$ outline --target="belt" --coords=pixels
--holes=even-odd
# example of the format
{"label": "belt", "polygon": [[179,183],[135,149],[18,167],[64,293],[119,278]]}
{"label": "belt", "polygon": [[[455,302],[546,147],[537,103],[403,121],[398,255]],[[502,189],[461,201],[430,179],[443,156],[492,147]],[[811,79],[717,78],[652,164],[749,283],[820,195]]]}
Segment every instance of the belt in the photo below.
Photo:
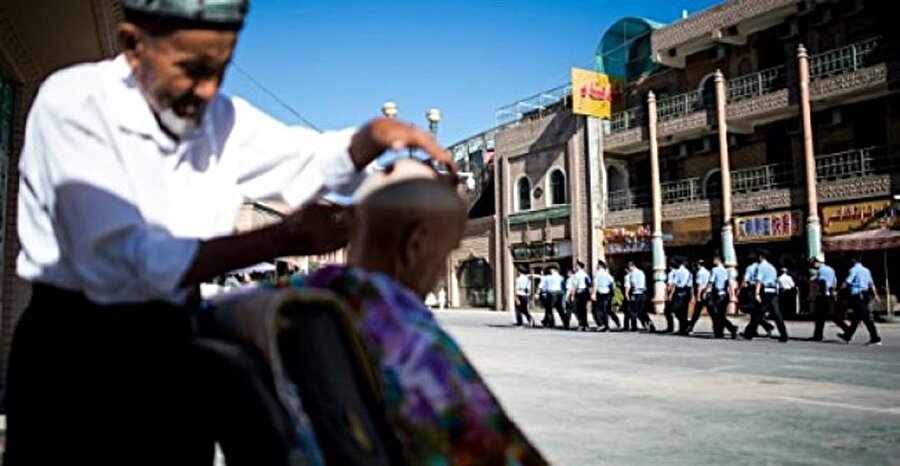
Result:
{"label": "belt", "polygon": [[772,287],[764,287],[763,290],[766,293],[776,293],[776,288]]}
{"label": "belt", "polygon": [[642,295],[646,292],[643,290],[641,291],[633,291],[632,294],[635,295]]}

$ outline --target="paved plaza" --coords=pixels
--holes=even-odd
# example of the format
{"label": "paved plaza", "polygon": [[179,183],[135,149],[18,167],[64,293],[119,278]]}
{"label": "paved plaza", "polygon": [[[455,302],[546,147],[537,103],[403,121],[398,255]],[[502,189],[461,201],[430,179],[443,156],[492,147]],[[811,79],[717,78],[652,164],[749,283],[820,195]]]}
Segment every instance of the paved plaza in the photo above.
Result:
{"label": "paved plaza", "polygon": [[[863,328],[850,347],[838,342],[834,326],[826,327],[825,343],[801,342],[813,332],[811,322],[789,322],[790,342],[713,340],[707,318],[698,325],[698,336],[690,338],[639,333],[585,333],[511,327],[512,313],[454,309],[435,313],[446,328],[455,337],[513,417],[554,465],[630,464],[900,464],[900,324],[878,324],[886,345],[879,347],[864,347],[868,337]],[[657,327],[665,323],[661,316],[655,316]]]}

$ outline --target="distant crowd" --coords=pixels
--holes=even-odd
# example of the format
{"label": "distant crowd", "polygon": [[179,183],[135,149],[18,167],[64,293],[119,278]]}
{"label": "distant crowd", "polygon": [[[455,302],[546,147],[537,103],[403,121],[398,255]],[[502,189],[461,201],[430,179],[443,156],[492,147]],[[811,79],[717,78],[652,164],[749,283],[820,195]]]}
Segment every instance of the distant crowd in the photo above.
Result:
{"label": "distant crowd", "polygon": [[[557,328],[555,311],[564,329],[569,329],[575,315],[577,331],[589,331],[588,312],[590,308],[598,332],[610,331],[610,321],[617,331],[637,332],[639,328],[652,333],[677,333],[689,337],[705,309],[711,319],[714,338],[741,338],[771,337],[777,328],[779,342],[790,340],[782,312],[799,313],[801,298],[801,277],[785,268],[778,270],[768,259],[768,250],[760,249],[754,252],[741,275],[732,278],[721,257],[715,256],[710,270],[702,259],[691,262],[682,257],[675,257],[668,263],[664,312],[667,328],[658,330],[650,317],[648,293],[652,293],[646,274],[632,262],[628,262],[623,280],[618,284],[604,261],[599,260],[593,274],[589,274],[581,260],[563,277],[557,267],[549,267],[536,276],[521,267],[515,283],[516,303],[516,325],[538,327],[528,308],[534,298],[545,311],[539,326],[546,328]],[[870,302],[880,300],[870,271],[856,256],[843,281],[839,281],[836,271],[820,256],[809,261],[810,273],[803,277],[804,302],[809,303],[815,322],[814,333],[806,340],[823,341],[825,321],[832,321],[840,330],[836,337],[847,343],[851,341],[860,323],[864,323],[869,335],[868,345],[880,345],[882,341],[872,318]],[[751,319],[742,332],[729,318],[729,307],[732,303],[735,313],[747,313]],[[623,315],[621,321],[615,310],[620,310]]]}

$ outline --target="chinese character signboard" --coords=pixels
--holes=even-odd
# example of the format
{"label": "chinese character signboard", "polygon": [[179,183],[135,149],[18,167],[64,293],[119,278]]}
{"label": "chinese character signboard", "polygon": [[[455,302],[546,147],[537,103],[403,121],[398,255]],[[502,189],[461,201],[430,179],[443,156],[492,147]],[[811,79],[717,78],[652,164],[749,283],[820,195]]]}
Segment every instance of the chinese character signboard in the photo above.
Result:
{"label": "chinese character signboard", "polygon": [[735,218],[735,242],[740,243],[747,243],[785,240],[795,236],[799,236],[801,231],[801,215],[799,211],[779,211],[770,213]]}
{"label": "chinese character signboard", "polygon": [[[604,229],[604,236],[605,254],[612,255],[638,253],[647,252],[651,251],[652,237],[652,232],[648,225],[635,225],[627,227]],[[671,233],[663,232],[663,241],[670,241],[674,238]]]}
{"label": "chinese character signboard", "polygon": [[611,114],[611,107],[613,92],[610,80],[607,75],[588,70],[571,68],[572,83],[573,113],[600,118],[609,118]]}
{"label": "chinese character signboard", "polygon": [[822,211],[823,217],[823,233],[832,235],[867,229],[890,224],[892,220],[893,212],[891,199],[865,202],[845,205],[824,207]]}

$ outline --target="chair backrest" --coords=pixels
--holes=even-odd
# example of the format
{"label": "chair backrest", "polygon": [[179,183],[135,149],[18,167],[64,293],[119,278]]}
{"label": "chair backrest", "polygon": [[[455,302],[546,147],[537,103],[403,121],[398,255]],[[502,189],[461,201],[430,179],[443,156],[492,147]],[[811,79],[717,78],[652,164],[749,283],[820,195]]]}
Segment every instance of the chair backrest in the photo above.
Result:
{"label": "chair backrest", "polygon": [[327,464],[379,465],[402,464],[402,450],[388,423],[380,387],[374,367],[358,335],[350,323],[346,309],[340,301],[329,299],[288,301],[279,308],[280,320],[284,325],[278,332],[278,347],[285,372],[298,388],[304,408],[313,425],[317,441]]}

